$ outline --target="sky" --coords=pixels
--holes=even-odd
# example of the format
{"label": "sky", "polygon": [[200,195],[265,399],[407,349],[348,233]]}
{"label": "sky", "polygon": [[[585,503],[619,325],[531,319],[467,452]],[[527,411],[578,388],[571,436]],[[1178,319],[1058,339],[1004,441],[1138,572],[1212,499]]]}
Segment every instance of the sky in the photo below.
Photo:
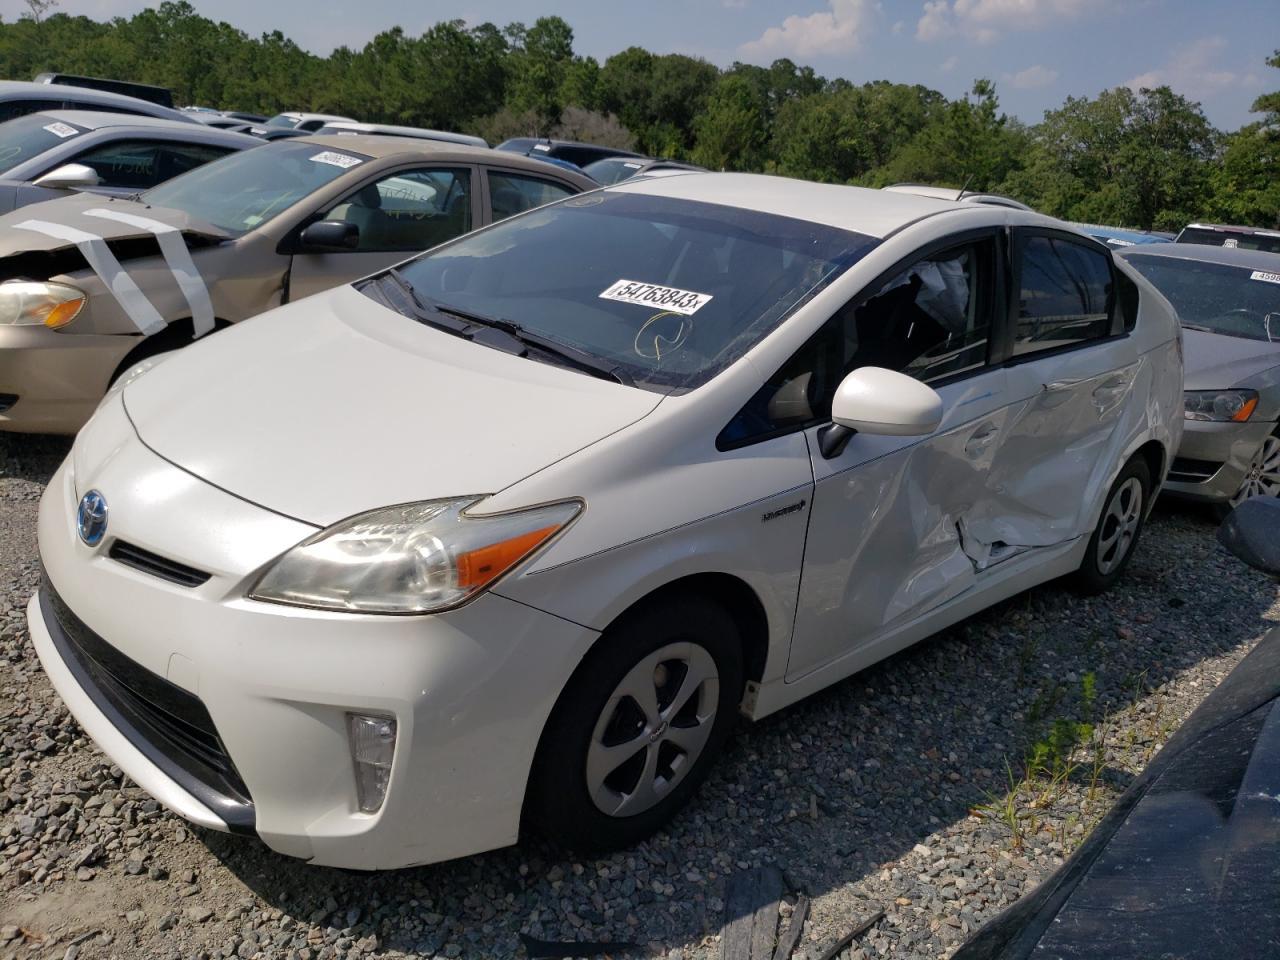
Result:
{"label": "sky", "polygon": [[[1264,63],[1280,45],[1276,0],[787,0],[644,0],[640,4],[603,0],[368,0],[357,3],[327,3],[322,0],[191,0],[201,15],[230,23],[254,36],[277,28],[307,50],[326,56],[338,44],[359,48],[375,34],[396,24],[415,35],[439,20],[529,24],[542,15],[559,14],[575,29],[575,51],[601,60],[629,46],[695,55],[725,67],[736,60],[763,65],[785,56],[828,77],[844,77],[856,83],[877,79],[924,84],[952,97],[963,95],[978,76],[995,80],[1003,109],[1030,123],[1071,96],[1091,96],[1116,85],[1151,86],[1165,83],[1201,105],[1212,124],[1228,131],[1252,120],[1248,107],[1260,92],[1280,89],[1280,73]],[[60,0],[57,11],[102,19],[129,15],[159,0]],[[26,8],[21,0],[0,0],[0,15],[12,20]]]}

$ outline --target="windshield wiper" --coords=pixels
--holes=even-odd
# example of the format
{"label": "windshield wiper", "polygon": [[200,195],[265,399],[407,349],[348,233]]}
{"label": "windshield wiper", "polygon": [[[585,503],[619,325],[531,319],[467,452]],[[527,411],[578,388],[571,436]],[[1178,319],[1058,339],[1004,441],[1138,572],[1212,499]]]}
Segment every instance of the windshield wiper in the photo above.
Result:
{"label": "windshield wiper", "polygon": [[411,282],[395,267],[388,269],[388,275],[403,292],[416,310],[418,318],[454,333],[474,339],[474,326],[499,330],[524,346],[555,357],[567,366],[600,378],[612,380],[626,386],[634,386],[634,380],[618,366],[587,352],[528,330],[513,321],[488,316],[430,300],[417,292]]}
{"label": "windshield wiper", "polygon": [[1180,324],[1184,329],[1188,329],[1196,331],[1213,333],[1218,332],[1209,326],[1183,322]]}

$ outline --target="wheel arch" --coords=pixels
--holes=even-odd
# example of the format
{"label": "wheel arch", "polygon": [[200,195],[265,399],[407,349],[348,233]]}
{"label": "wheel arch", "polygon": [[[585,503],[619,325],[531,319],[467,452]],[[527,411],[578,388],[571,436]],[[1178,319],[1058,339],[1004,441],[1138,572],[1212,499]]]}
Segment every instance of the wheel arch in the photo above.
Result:
{"label": "wheel arch", "polygon": [[[139,342],[128,351],[111,375],[108,386],[113,383],[120,375],[139,362],[157,354],[182,348],[195,341],[194,323],[192,318],[187,317],[170,321],[162,331],[140,338]],[[213,333],[231,326],[229,321],[216,317]]]}

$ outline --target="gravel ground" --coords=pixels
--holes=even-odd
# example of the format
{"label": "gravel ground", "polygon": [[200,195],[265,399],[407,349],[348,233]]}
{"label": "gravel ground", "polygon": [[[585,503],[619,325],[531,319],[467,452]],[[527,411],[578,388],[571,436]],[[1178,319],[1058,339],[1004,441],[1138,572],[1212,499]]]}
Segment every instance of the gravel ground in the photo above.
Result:
{"label": "gravel ground", "polygon": [[[741,729],[695,802],[662,834],[632,850],[599,860],[572,860],[532,839],[512,849],[431,867],[373,875],[314,868],[273,854],[259,843],[196,829],[159,808],[86,739],[49,687],[27,637],[23,610],[39,579],[34,527],[38,496],[68,444],[53,439],[0,437],[0,957],[283,957],[523,957],[520,934],[548,940],[627,941],[638,947],[612,955],[718,958],[727,884],[735,873],[771,864],[781,868],[788,890],[813,902],[798,956],[809,957],[881,908],[886,916],[841,957],[946,957],[976,928],[1032,888],[1061,862],[1167,737],[1280,616],[1276,586],[1229,557],[1214,544],[1212,521],[1187,507],[1158,507],[1125,581],[1106,597],[1082,600],[1054,584],[1022,595],[758,725]],[[1083,734],[1083,745],[1027,777],[1025,761],[1055,726]]]}

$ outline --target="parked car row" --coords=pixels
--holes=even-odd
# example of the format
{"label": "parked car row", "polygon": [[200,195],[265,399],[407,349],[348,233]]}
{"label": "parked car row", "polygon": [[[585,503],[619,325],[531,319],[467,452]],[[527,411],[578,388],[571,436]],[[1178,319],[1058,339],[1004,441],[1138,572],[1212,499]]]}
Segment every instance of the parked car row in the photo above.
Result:
{"label": "parked car row", "polygon": [[[47,673],[74,716],[136,784],[197,824],[258,836],[274,850],[319,864],[376,869],[437,861],[513,843],[526,825],[580,850],[630,844],[655,830],[696,791],[739,714],[760,719],[994,603],[1058,576],[1091,593],[1113,586],[1134,554],[1153,501],[1168,482],[1228,503],[1266,492],[1271,460],[1246,457],[1280,415],[1267,353],[1280,278],[1256,253],[1169,244],[1116,251],[1073,228],[999,196],[910,185],[877,190],[699,170],[545,141],[495,149],[314,119],[346,132],[304,132],[222,156],[128,199],[81,192],[0,216],[0,430],[80,432],[40,503],[39,542],[45,577],[27,612],[31,636]],[[605,187],[563,162],[636,164],[635,173]],[[1219,464],[1194,490],[1184,460]]]}

